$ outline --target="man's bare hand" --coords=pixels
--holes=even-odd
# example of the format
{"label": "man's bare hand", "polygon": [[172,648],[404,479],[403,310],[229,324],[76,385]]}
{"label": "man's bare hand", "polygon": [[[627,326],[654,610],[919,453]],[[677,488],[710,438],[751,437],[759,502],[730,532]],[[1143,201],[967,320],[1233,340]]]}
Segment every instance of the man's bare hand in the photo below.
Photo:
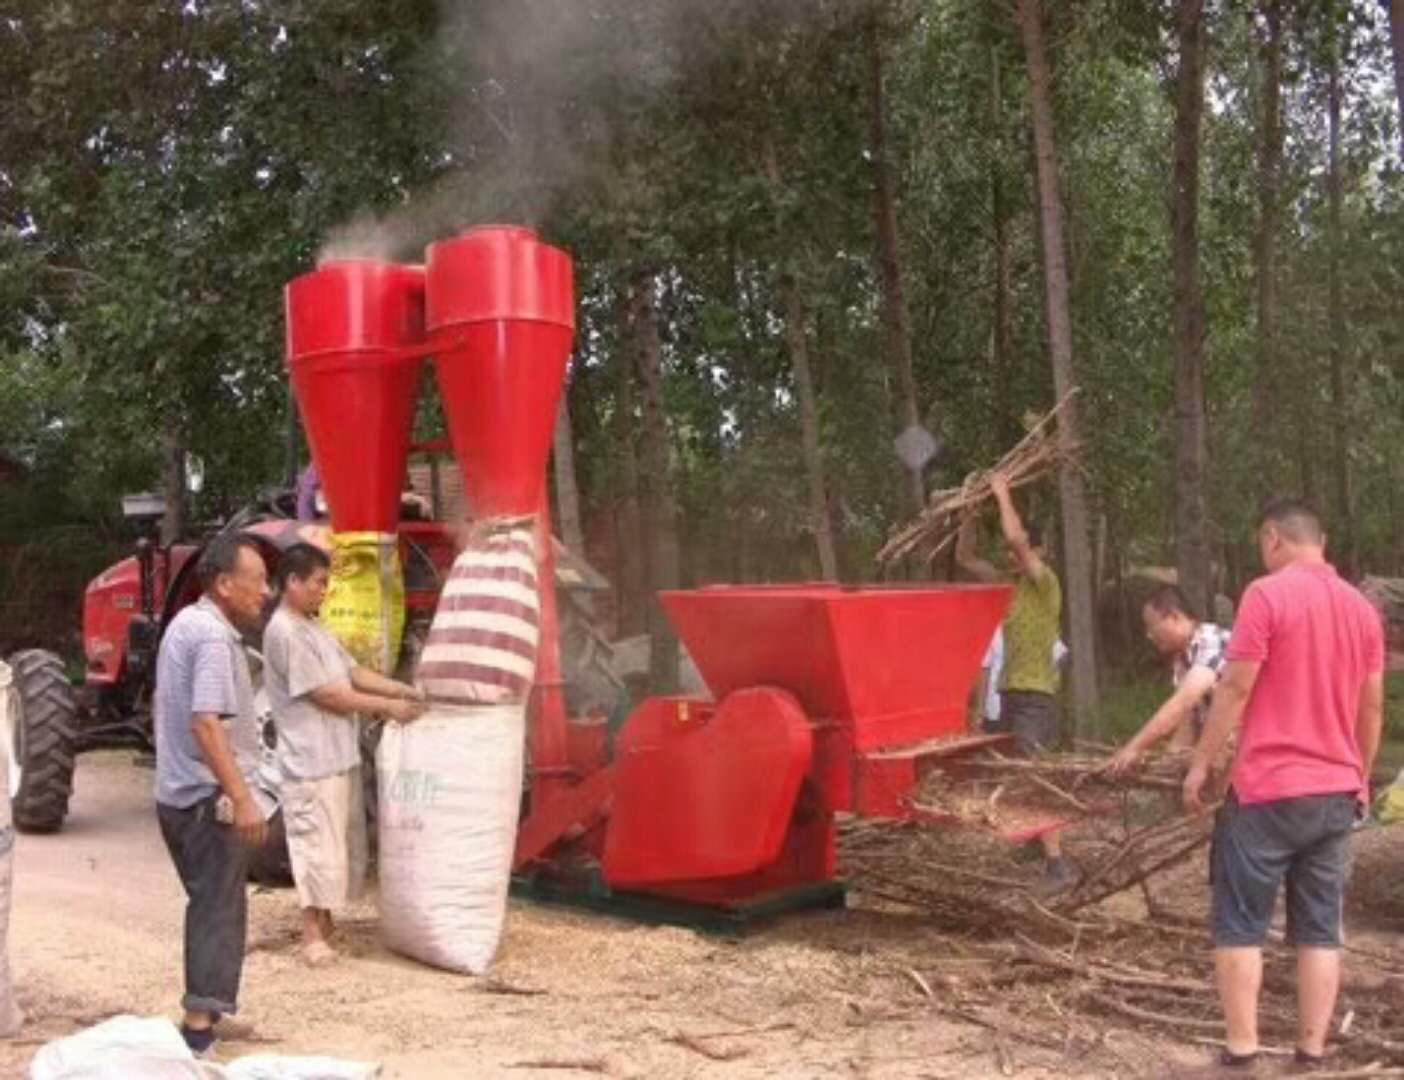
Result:
{"label": "man's bare hand", "polygon": [[261,848],[267,840],[267,824],[261,811],[252,796],[246,796],[233,804],[233,825],[241,841],[250,848]]}
{"label": "man's bare hand", "polygon": [[1183,783],[1182,792],[1184,806],[1187,812],[1193,814],[1203,813],[1207,809],[1202,800],[1203,790],[1208,778],[1208,765],[1196,761],[1190,768]]}
{"label": "man's bare hand", "polygon": [[1010,490],[1009,480],[1002,472],[994,471],[989,475],[989,484],[995,497],[1001,501],[1009,498]]}
{"label": "man's bare hand", "polygon": [[1122,776],[1129,772],[1139,763],[1143,752],[1133,744],[1128,743],[1116,752],[1105,767],[1105,771],[1112,776]]}
{"label": "man's bare hand", "polygon": [[385,709],[385,715],[390,719],[398,723],[408,723],[420,717],[425,712],[426,706],[422,700],[406,700],[391,701]]}

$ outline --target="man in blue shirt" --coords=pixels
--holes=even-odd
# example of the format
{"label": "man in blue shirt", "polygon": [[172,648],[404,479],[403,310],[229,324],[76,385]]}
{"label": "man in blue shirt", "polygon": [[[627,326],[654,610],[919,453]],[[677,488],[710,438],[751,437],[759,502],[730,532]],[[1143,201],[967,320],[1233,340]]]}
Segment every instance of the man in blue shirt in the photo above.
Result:
{"label": "man in blue shirt", "polygon": [[239,752],[257,740],[252,681],[239,630],[257,630],[269,592],[266,568],[256,541],[244,534],[227,534],[210,541],[196,569],[204,595],[174,617],[164,634],[158,656],[153,719],[157,751],[156,798],[160,829],[188,897],[184,939],[185,991],[181,1032],[193,1052],[205,1056],[214,1044],[214,1026],[222,1015],[235,1012],[245,950],[247,922],[247,867],[252,853],[267,839],[264,812],[253,795],[252,773],[257,755]]}

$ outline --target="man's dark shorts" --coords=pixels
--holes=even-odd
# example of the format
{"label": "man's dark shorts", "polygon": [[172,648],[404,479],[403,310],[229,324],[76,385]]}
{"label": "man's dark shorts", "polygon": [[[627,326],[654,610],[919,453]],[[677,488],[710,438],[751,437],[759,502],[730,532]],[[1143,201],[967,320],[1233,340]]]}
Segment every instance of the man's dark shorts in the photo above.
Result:
{"label": "man's dark shorts", "polygon": [[1011,733],[1015,736],[1016,750],[1022,756],[1034,756],[1056,744],[1058,737],[1058,712],[1056,699],[1050,694],[1027,691],[1003,691],[1000,695],[1000,717],[996,720],[986,719],[985,728],[988,733]]}
{"label": "man's dark shorts", "polygon": [[1281,883],[1286,883],[1287,941],[1299,946],[1338,947],[1341,942],[1341,915],[1349,843],[1357,802],[1354,793],[1306,796],[1243,806],[1230,794],[1216,818],[1211,857],[1212,931],[1216,947],[1251,947],[1263,944]]}

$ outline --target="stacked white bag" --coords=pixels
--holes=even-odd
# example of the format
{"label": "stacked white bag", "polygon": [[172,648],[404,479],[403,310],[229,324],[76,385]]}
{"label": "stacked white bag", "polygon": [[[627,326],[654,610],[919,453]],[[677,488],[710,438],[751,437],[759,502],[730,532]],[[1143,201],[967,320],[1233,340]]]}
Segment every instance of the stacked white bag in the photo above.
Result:
{"label": "stacked white bag", "polygon": [[431,703],[425,715],[408,725],[387,725],[377,752],[379,787],[379,901],[383,934],[390,949],[449,970],[480,974],[492,963],[502,931],[522,789],[526,699],[533,681],[539,635],[539,617],[535,549],[529,526],[479,531],[458,557],[443,591],[415,680]]}
{"label": "stacked white bag", "polygon": [[8,951],[8,931],[10,918],[15,832],[12,819],[11,798],[19,790],[20,764],[11,759],[11,750],[17,744],[13,736],[15,726],[21,723],[19,696],[9,666],[0,661],[0,1037],[9,1037],[17,1033],[23,1021],[23,1016],[15,1000],[11,979]]}

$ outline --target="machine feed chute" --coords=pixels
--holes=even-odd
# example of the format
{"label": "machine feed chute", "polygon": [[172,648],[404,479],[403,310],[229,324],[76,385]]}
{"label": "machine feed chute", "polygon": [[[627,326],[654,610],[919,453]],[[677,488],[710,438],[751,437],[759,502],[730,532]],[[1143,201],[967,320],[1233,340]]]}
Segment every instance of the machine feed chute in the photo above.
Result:
{"label": "machine feed chute", "polygon": [[413,351],[424,342],[424,272],[421,268],[372,260],[333,261],[290,282],[286,288],[287,361],[309,443],[336,532],[394,533],[397,525],[423,359]]}
{"label": "machine feed chute", "polygon": [[545,472],[575,326],[572,260],[564,252],[541,242],[529,228],[495,226],[475,229],[430,246],[427,255],[427,327],[453,448],[463,475],[471,511],[474,517],[512,516],[539,511],[544,490]]}

